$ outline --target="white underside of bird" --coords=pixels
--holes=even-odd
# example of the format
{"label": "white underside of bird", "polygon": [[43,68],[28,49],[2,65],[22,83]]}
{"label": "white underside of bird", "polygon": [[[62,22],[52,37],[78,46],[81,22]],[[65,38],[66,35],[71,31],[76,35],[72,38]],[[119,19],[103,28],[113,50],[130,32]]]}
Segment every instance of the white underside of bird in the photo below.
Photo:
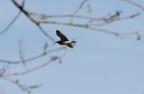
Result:
{"label": "white underside of bird", "polygon": [[65,41],[64,44],[76,43],[75,42],[77,41]]}

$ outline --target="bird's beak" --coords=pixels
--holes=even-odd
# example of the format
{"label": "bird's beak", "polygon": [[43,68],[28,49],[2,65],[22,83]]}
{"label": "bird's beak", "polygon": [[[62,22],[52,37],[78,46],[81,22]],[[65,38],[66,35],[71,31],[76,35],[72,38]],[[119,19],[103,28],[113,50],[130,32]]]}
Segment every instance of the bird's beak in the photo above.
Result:
{"label": "bird's beak", "polygon": [[58,42],[54,42],[52,45],[52,46],[57,43]]}

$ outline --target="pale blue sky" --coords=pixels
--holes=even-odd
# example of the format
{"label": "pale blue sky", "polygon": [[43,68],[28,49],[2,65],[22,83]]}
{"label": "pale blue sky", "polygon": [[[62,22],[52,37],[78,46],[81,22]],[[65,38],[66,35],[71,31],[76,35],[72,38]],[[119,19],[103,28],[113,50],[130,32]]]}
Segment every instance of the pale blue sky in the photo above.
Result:
{"label": "pale blue sky", "polygon": [[[55,62],[42,69],[26,75],[20,76],[21,82],[27,84],[25,85],[39,84],[43,83],[43,86],[41,88],[34,90],[32,94],[143,94],[144,92],[144,39],[137,41],[135,35],[126,37],[122,39],[112,35],[106,33],[79,28],[67,26],[55,25],[44,25],[44,29],[47,30],[56,40],[60,39],[55,35],[55,30],[59,29],[66,35],[67,35],[69,39],[74,39],[78,41],[74,49],[69,49],[69,51],[62,61],[62,64]],[[31,22],[22,14],[20,17],[7,33],[6,33],[0,37],[0,58],[11,60],[17,60],[19,56],[18,53],[18,44],[19,40],[23,40],[25,49],[25,56],[28,57],[32,56],[41,52],[43,44],[44,44],[46,40],[49,44],[53,43],[43,35],[35,25]],[[144,22],[143,13],[140,9],[120,0],[106,0],[108,1],[100,0],[89,0],[86,5],[91,4],[92,9],[92,13],[90,14],[87,13],[86,7],[79,13],[87,15],[86,14],[97,17],[104,16],[108,13],[113,13],[117,10],[123,10],[122,17],[123,17],[139,12],[142,14],[140,16],[131,20],[116,22],[100,28],[104,28],[110,30],[118,32],[126,32],[143,29]],[[26,0],[26,4],[25,8],[28,10],[48,14],[68,14],[74,11],[79,4],[82,0],[43,0]],[[1,30],[5,27],[16,14],[19,10],[8,0],[0,0],[0,24]],[[5,94],[27,94],[21,91],[16,85],[0,80],[0,89],[2,89]],[[46,62],[46,58],[43,60],[34,61],[32,64],[36,65],[42,62]],[[13,71],[18,70],[22,70],[22,65],[17,66],[12,66],[14,67]],[[138,2],[144,6],[144,0],[135,0]],[[52,47],[59,47],[59,45],[49,46]]]}

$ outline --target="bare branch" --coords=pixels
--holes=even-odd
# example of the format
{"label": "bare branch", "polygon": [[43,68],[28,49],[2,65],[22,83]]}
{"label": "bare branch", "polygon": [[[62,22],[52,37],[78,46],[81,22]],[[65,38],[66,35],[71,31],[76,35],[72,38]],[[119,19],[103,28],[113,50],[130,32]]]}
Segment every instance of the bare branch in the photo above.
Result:
{"label": "bare branch", "polygon": [[10,28],[19,17],[21,13],[21,11],[18,12],[18,13],[14,18],[5,29],[0,32],[0,36],[1,35],[8,31]]}
{"label": "bare branch", "polygon": [[51,57],[47,62],[38,66],[28,70],[21,72],[8,74],[2,75],[5,77],[19,76],[22,75],[27,74],[40,69],[47,66],[47,65],[56,60],[61,58],[62,57],[54,56],[56,57]]}
{"label": "bare branch", "polygon": [[30,20],[36,24],[39,24],[39,22],[32,18],[29,14],[29,12],[28,12],[21,6],[20,5],[16,0],[12,0],[13,3],[26,15]]}
{"label": "bare branch", "polygon": [[91,13],[92,11],[91,5],[90,4],[86,7],[88,8],[88,12]]}
{"label": "bare branch", "polygon": [[35,23],[45,36],[47,36],[50,40],[54,41],[52,37],[45,32],[39,25],[41,22],[42,21],[38,21],[36,20],[32,17],[31,16],[29,12],[25,10],[22,6],[20,6],[16,0],[12,0],[12,1],[24,14],[34,23]]}
{"label": "bare branch", "polygon": [[2,77],[6,70],[5,68],[0,68],[0,77]]}
{"label": "bare branch", "polygon": [[44,49],[44,53],[46,53],[47,52],[48,44],[46,41],[43,48]]}
{"label": "bare branch", "polygon": [[[21,9],[18,13],[9,24],[4,30],[0,32],[0,35],[3,34],[9,30],[10,28],[19,17],[21,13]],[[25,0],[23,0],[22,4],[22,8],[23,6],[24,8]]]}
{"label": "bare branch", "polygon": [[64,25],[73,26],[78,27],[82,27],[86,29],[90,29],[91,30],[103,32],[115,35],[123,35],[124,36],[129,35],[136,34],[136,32],[144,32],[144,30],[140,30],[129,33],[125,33],[123,32],[119,33],[117,32],[104,29],[93,27],[88,24],[79,24],[75,23],[63,22],[56,22],[52,21],[54,22],[50,21],[52,22],[48,21],[46,21],[42,23],[54,24],[59,25],[57,24]]}
{"label": "bare branch", "polygon": [[21,83],[20,82],[19,80],[16,80],[4,78],[2,79],[12,83],[16,85],[22,90],[28,93],[29,94],[30,94],[32,89],[35,89],[41,87],[39,86],[43,86],[41,85],[43,84],[35,85],[28,86]]}
{"label": "bare branch", "polygon": [[10,66],[9,67],[9,63],[7,66],[2,66],[4,67],[0,68],[0,78],[1,78],[5,77],[3,76],[7,71]]}
{"label": "bare branch", "polygon": [[[130,15],[126,17],[120,17],[121,11],[116,11],[115,14],[111,15],[108,17],[101,17],[99,18],[87,16],[79,15],[67,15],[69,14],[65,15],[48,15],[36,13],[30,13],[31,15],[41,18],[46,18],[44,19],[49,18],[59,18],[63,17],[64,18],[68,17],[72,18],[70,17],[81,19],[86,20],[86,24],[89,24],[89,26],[101,26],[106,25],[113,22],[125,20],[131,19],[138,16],[140,14],[138,13],[137,13]],[[42,21],[40,22],[43,23],[44,23],[48,21],[44,20]],[[64,23],[64,22],[60,22],[56,21],[54,22],[60,23]],[[69,23],[73,23],[71,22],[70,22]],[[95,23],[93,24],[90,23]],[[77,24],[79,24],[78,22]],[[67,23],[69,22],[66,22]]]}
{"label": "bare branch", "polygon": [[22,43],[23,42],[19,41],[19,56],[21,60],[21,61],[23,64],[26,70],[28,70],[28,68],[27,68],[24,56],[24,49],[22,49]]}
{"label": "bare branch", "polygon": [[143,11],[144,11],[144,7],[137,3],[130,0],[122,0],[129,3],[139,8]]}
{"label": "bare branch", "polygon": [[[65,47],[62,47],[60,48],[49,50],[44,53],[44,52],[38,55],[32,57],[24,60],[25,62],[29,62],[40,58],[44,56],[53,52],[56,52],[61,50],[65,50]],[[20,61],[13,61],[0,59],[0,62],[10,64],[18,64],[22,63],[21,59]]]}
{"label": "bare branch", "polygon": [[83,0],[85,1],[81,2],[80,6],[77,8],[76,9],[72,14],[71,23],[73,19],[74,14],[75,15],[81,10],[83,6],[88,0]]}
{"label": "bare branch", "polygon": [[89,0],[85,0],[82,2],[81,3],[72,14],[73,15],[75,15],[82,9],[83,5]]}
{"label": "bare branch", "polygon": [[37,25],[38,27],[43,33],[45,35],[48,37],[50,38],[48,39],[50,39],[54,42],[56,41],[47,33],[45,31],[40,25],[40,24]]}
{"label": "bare branch", "polygon": [[[63,48],[55,49],[56,53],[57,51],[63,49],[66,51],[60,55],[54,56],[49,57],[49,60],[46,62],[42,64],[40,63],[42,65],[39,65],[35,67],[28,70],[25,70],[21,72],[11,73],[7,73],[6,75],[6,73],[2,75],[3,78],[15,76],[18,76],[30,73],[43,68],[44,67],[45,67],[49,64],[57,60],[59,60],[59,63],[62,63],[62,58],[66,55],[67,51],[66,47],[61,47]],[[37,58],[38,57],[32,57],[34,58],[30,58],[29,61]],[[24,61],[27,62],[28,62],[28,60],[28,59]],[[48,52],[46,53],[51,53],[49,52]],[[51,51],[53,52],[52,49]],[[14,63],[14,62],[13,61],[13,63]]]}

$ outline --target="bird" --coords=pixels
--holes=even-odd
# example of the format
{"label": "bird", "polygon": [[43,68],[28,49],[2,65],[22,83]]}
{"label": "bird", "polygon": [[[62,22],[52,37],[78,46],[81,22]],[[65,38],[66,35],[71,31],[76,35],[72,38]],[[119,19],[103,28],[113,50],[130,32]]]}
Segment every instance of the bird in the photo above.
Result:
{"label": "bird", "polygon": [[61,45],[65,45],[71,48],[73,48],[73,45],[72,44],[77,42],[75,41],[69,41],[68,39],[61,31],[57,30],[56,29],[56,33],[59,38],[60,36],[60,40],[59,40],[53,44],[59,43],[57,44]]}

